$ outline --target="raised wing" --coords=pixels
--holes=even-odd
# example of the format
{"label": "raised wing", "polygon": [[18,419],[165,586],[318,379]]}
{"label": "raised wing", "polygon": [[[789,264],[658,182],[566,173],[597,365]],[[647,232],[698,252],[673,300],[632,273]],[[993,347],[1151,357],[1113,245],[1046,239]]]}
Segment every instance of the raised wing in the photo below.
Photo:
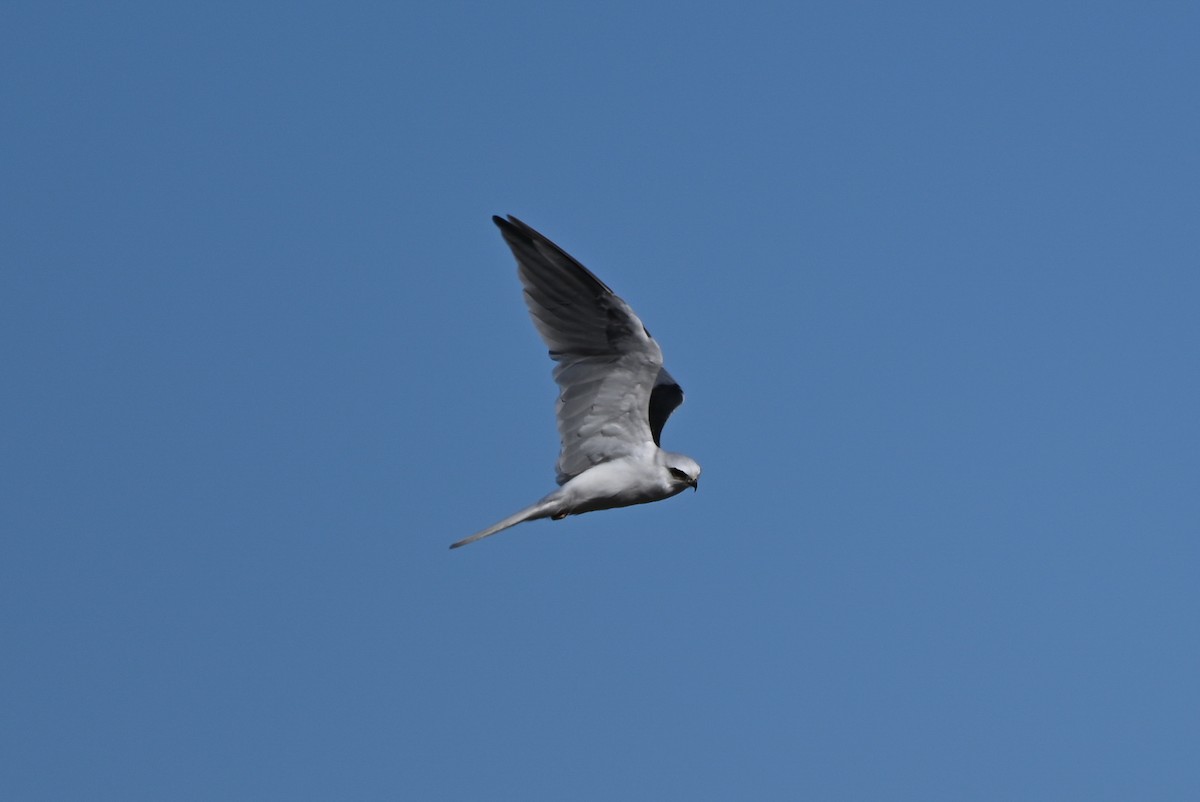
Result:
{"label": "raised wing", "polygon": [[665,420],[682,399],[682,390],[662,368],[662,352],[631,308],[586,268],[531,227],[510,215],[507,219],[493,218],[514,254],[531,318],[557,364],[553,375],[560,389],[556,410],[561,447],[557,468],[559,485],[597,464],[630,454],[651,441],[657,444]]}

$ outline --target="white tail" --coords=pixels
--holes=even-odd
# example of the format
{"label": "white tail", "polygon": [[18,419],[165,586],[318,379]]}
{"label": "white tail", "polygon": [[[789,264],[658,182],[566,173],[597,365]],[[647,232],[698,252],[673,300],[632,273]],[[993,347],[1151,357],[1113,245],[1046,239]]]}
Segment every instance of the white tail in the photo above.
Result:
{"label": "white tail", "polygon": [[474,542],[526,521],[549,517],[556,512],[560,504],[560,499],[553,497],[557,494],[551,495],[499,522],[481,531],[451,545],[449,549],[454,549]]}

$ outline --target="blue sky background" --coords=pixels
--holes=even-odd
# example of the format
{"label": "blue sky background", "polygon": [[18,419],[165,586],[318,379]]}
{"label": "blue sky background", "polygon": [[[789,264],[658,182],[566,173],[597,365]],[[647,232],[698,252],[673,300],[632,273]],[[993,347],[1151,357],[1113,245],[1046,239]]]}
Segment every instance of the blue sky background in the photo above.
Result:
{"label": "blue sky background", "polygon": [[[7,799],[446,799],[1195,800],[1200,792],[1200,493],[1200,11],[1185,3],[787,3],[35,4],[0,7],[0,413],[0,797]],[[512,258],[488,216],[513,212],[552,237],[628,299],[655,334],[688,396],[663,438],[704,465],[702,488],[664,503],[524,526],[454,553],[445,547],[551,490],[556,449],[550,363],[524,311]]]}

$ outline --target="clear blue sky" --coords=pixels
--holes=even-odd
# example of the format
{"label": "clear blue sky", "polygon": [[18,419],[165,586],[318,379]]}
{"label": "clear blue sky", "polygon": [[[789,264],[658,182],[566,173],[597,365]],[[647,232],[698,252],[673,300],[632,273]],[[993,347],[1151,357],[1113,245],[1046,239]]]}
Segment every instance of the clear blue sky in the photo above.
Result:
{"label": "clear blue sky", "polygon": [[[1200,798],[1200,50],[1200,10],[1182,3],[782,3],[12,4],[0,8],[0,414],[0,798],[16,800],[643,799],[990,800],[1192,800]],[[701,489],[659,504],[526,525],[454,553],[446,546],[550,491],[557,448],[550,363],[524,311],[512,258],[488,217],[514,213],[559,242],[632,303],[689,395],[663,439],[705,466]]]}

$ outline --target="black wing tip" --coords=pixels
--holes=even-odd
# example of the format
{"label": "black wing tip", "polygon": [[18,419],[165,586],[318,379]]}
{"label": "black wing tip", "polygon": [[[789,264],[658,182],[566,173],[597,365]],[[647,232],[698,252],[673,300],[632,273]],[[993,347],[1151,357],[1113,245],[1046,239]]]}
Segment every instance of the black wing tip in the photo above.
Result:
{"label": "black wing tip", "polygon": [[512,215],[507,215],[503,217],[493,214],[492,219],[493,223],[502,230],[513,230],[536,233],[534,230],[518,218]]}
{"label": "black wing tip", "polygon": [[520,262],[522,257],[514,248],[521,245],[539,250],[549,250],[575,269],[585,280],[592,285],[596,294],[614,294],[612,289],[564,250],[543,234],[513,215],[506,215],[507,219],[493,214],[492,219],[514,252]]}
{"label": "black wing tip", "polygon": [[578,264],[575,260],[560,247],[539,231],[515,216],[510,214],[504,217],[493,215],[492,220],[505,236],[514,235],[530,242],[541,242],[558,252],[567,259]]}
{"label": "black wing tip", "polygon": [[542,235],[512,215],[507,215],[506,218],[498,215],[492,215],[492,221],[499,229],[506,240],[512,241],[533,243],[538,238],[545,239]]}
{"label": "black wing tip", "polygon": [[521,247],[537,249],[539,239],[544,240],[546,239],[519,221],[512,222],[516,219],[510,216],[506,219],[494,214],[492,220],[499,230],[504,240],[514,252],[520,263],[520,257],[516,249]]}

